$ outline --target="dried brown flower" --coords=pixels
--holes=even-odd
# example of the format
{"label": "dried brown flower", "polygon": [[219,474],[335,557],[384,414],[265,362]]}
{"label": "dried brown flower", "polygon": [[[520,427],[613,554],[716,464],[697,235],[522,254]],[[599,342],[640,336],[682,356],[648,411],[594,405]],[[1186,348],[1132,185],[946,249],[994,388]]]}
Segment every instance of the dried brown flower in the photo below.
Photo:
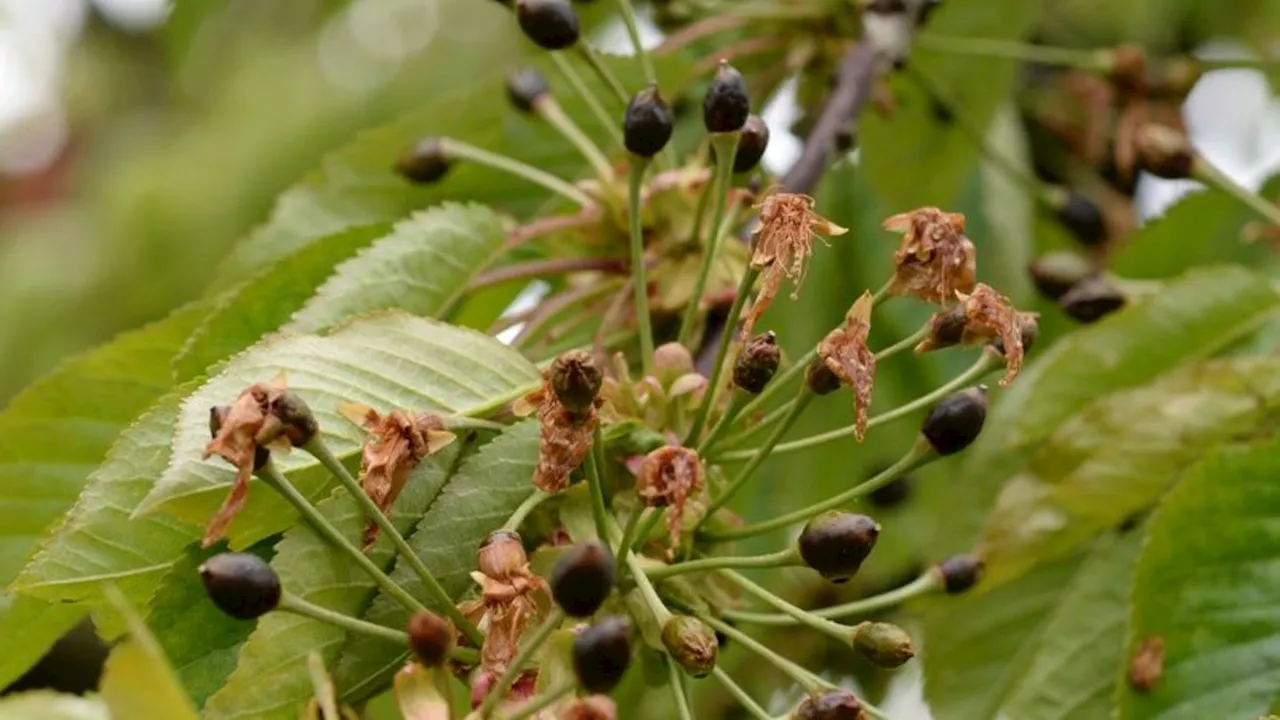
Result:
{"label": "dried brown flower", "polygon": [[568,484],[571,472],[581,465],[590,450],[592,439],[598,419],[598,409],[603,402],[598,396],[585,412],[576,413],[565,407],[551,387],[549,374],[544,386],[527,395],[515,404],[514,412],[521,417],[535,412],[539,421],[541,433],[538,459],[532,481],[534,487],[552,494],[562,491]]}
{"label": "dried brown flower", "polygon": [[845,327],[833,330],[818,344],[818,355],[828,369],[853,390],[855,415],[855,437],[861,442],[864,438],[873,391],[876,360],[867,343],[870,329],[870,318],[874,299],[871,293],[865,292],[851,307],[846,317]]}
{"label": "dried brown flower", "polygon": [[671,507],[667,519],[672,547],[678,542],[683,516],[689,499],[701,492],[705,483],[705,470],[697,452],[693,449],[676,446],[664,446],[650,452],[643,460],[637,478],[637,492],[646,505],[652,507]]}
{"label": "dried brown flower", "polygon": [[930,303],[944,305],[952,299],[956,291],[969,292],[975,284],[976,272],[976,250],[965,234],[965,218],[963,214],[945,212],[935,207],[925,207],[907,213],[897,214],[886,219],[883,224],[884,229],[903,234],[901,245],[895,254],[895,277],[889,289],[890,294],[899,296],[912,295]]}
{"label": "dried brown flower", "polygon": [[1000,382],[1001,387],[1007,387],[1020,372],[1024,356],[1024,344],[1022,334],[1024,318],[1012,305],[1009,299],[984,283],[978,283],[970,295],[957,293],[964,311],[965,321],[961,342],[968,347],[999,339],[1006,362],[1006,371]]}
{"label": "dried brown flower", "polygon": [[1144,693],[1151,691],[1159,681],[1163,673],[1165,646],[1163,638],[1159,636],[1153,636],[1144,639],[1137,648],[1130,664],[1128,678],[1130,684],[1136,691]]}
{"label": "dried brown flower", "polygon": [[[392,411],[385,416],[366,406],[349,403],[338,407],[345,417],[368,430],[363,447],[361,485],[364,491],[384,513],[388,512],[404,488],[413,469],[426,457],[437,452],[453,442],[455,435],[445,429],[445,423],[438,415],[427,413]],[[364,534],[366,551],[379,537],[379,527],[370,519]]]}
{"label": "dried brown flower", "polygon": [[[208,547],[220,540],[247,500],[250,479],[254,471],[259,448],[256,438],[268,421],[272,404],[285,392],[282,379],[271,384],[257,383],[243,390],[229,407],[215,409],[213,420],[217,426],[203,453],[204,459],[216,454],[237,468],[236,480],[223,504],[210,520],[203,539],[203,546]],[[289,446],[288,439],[281,434],[271,445]]]}
{"label": "dried brown flower", "polygon": [[814,199],[805,195],[782,192],[770,192],[755,206],[759,211],[759,223],[753,234],[753,249],[750,265],[752,269],[762,271],[761,287],[743,326],[741,336],[743,340],[750,338],[755,323],[773,302],[785,279],[790,279],[794,286],[792,297],[796,297],[802,284],[808,259],[812,252],[812,239],[824,235],[837,236],[845,234],[848,230],[813,212]]}

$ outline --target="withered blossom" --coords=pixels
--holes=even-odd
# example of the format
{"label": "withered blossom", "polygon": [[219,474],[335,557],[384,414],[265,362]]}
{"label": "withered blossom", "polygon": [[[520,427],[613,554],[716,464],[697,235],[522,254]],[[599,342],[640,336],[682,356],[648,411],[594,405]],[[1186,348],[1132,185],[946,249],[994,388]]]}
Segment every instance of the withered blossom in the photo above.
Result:
{"label": "withered blossom", "polygon": [[[365,493],[384,513],[388,512],[404,488],[413,469],[426,457],[439,451],[454,441],[456,435],[446,430],[443,419],[432,413],[392,411],[384,416],[370,407],[354,404],[344,404],[339,407],[340,412],[351,421],[365,428],[368,432],[363,445],[360,483]],[[364,537],[366,550],[375,543],[380,533],[379,526],[370,518],[365,530]]]}
{"label": "withered blossom", "polygon": [[921,353],[956,344],[971,347],[997,340],[1006,362],[1006,373],[999,383],[1006,388],[1019,373],[1023,363],[1025,347],[1022,330],[1035,320],[1035,314],[1017,312],[1008,298],[984,283],[978,283],[970,294],[957,293],[960,303],[957,307],[936,314],[931,321],[931,335],[916,346],[915,351]]}
{"label": "withered blossom", "polygon": [[751,336],[756,321],[768,309],[786,279],[790,279],[794,287],[792,298],[796,297],[802,285],[808,259],[812,253],[812,243],[814,236],[824,240],[822,235],[841,236],[848,230],[813,212],[815,200],[806,195],[783,192],[769,192],[762,201],[753,206],[759,210],[759,223],[753,232],[752,253],[749,267],[762,273],[760,290],[743,324],[741,337],[744,341]]}
{"label": "withered blossom", "polygon": [[581,465],[590,450],[591,442],[598,419],[599,397],[592,408],[583,413],[575,413],[563,406],[554,392],[544,385],[518,401],[513,409],[520,417],[534,412],[540,424],[540,440],[538,457],[532,482],[535,487],[548,493],[555,494],[567,487],[571,472]]}
{"label": "withered blossom", "polygon": [[873,393],[876,359],[868,345],[871,312],[875,300],[870,292],[865,292],[851,307],[846,317],[844,327],[832,330],[819,344],[817,351],[819,357],[828,369],[853,391],[855,419],[855,437],[860,443],[864,438]]}
{"label": "withered blossom", "polygon": [[[282,378],[270,384],[256,383],[243,390],[230,406],[212,408],[211,413],[212,438],[203,451],[203,458],[207,459],[216,454],[234,466],[237,472],[234,484],[223,504],[210,520],[203,539],[203,547],[209,547],[222,538],[226,530],[246,503],[250,480],[259,460],[265,461],[264,449],[260,448],[257,438],[269,421],[273,404],[286,392]],[[270,447],[288,447],[288,437],[280,434],[270,443]]]}
{"label": "withered blossom", "polygon": [[945,212],[935,207],[925,207],[907,213],[897,214],[886,219],[883,224],[884,229],[903,234],[902,242],[894,257],[895,275],[888,291],[891,295],[900,296],[912,295],[930,303],[944,305],[952,300],[956,291],[969,292],[974,286],[976,278],[976,249],[965,233],[965,218],[963,214]]}
{"label": "withered blossom", "polygon": [[701,492],[705,484],[705,469],[697,452],[693,449],[676,446],[663,446],[647,454],[641,464],[637,478],[637,493],[648,507],[670,507],[667,520],[672,547],[678,543],[684,515],[689,499]]}

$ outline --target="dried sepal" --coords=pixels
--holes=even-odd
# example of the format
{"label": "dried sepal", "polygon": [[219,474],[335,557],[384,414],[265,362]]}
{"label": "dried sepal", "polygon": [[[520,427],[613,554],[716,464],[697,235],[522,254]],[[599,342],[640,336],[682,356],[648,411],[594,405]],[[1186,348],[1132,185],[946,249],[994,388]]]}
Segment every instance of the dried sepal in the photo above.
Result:
{"label": "dried sepal", "polygon": [[761,286],[754,303],[743,324],[741,338],[745,340],[750,337],[755,323],[771,304],[786,279],[790,279],[794,287],[792,298],[796,297],[802,285],[808,259],[812,253],[813,237],[844,235],[848,230],[813,212],[815,200],[807,195],[773,191],[754,207],[759,210],[759,222],[753,233],[751,268],[761,272]]}
{"label": "dried sepal", "polygon": [[930,303],[942,305],[951,301],[956,291],[969,292],[973,289],[976,277],[976,249],[965,233],[965,218],[963,214],[945,212],[935,207],[925,207],[907,213],[897,214],[886,219],[883,224],[884,229],[902,234],[902,242],[894,257],[895,275],[889,290],[890,295],[902,296],[911,295]]}
{"label": "dried sepal", "polygon": [[874,387],[876,360],[868,345],[871,312],[874,301],[872,293],[864,292],[847,313],[844,327],[833,330],[819,343],[817,354],[827,368],[852,390],[854,398],[855,420],[855,436],[860,443],[864,438]]}
{"label": "dried sepal", "polygon": [[1000,382],[1001,387],[1007,387],[1021,371],[1024,355],[1024,345],[1022,335],[1023,319],[1008,298],[984,283],[978,283],[973,292],[967,295],[956,293],[964,309],[965,321],[961,343],[967,346],[979,345],[998,339],[1002,347],[1006,363],[1006,371]]}
{"label": "dried sepal", "polygon": [[637,478],[637,492],[644,503],[650,507],[671,507],[666,519],[672,546],[677,544],[685,512],[690,498],[701,492],[705,484],[705,469],[697,452],[693,449],[676,446],[665,446],[648,453],[641,464]]}
{"label": "dried sepal", "polygon": [[[216,454],[236,468],[236,477],[233,485],[222,505],[208,523],[202,545],[207,548],[220,540],[247,500],[250,480],[255,469],[260,446],[256,439],[270,418],[272,405],[285,391],[282,380],[278,378],[273,384],[255,383],[241,392],[230,406],[214,409],[211,419],[212,438],[202,453],[206,459]],[[279,440],[288,441],[281,435]]]}
{"label": "dried sepal", "polygon": [[[445,429],[444,420],[437,415],[429,413],[393,411],[385,415],[369,407],[352,403],[344,403],[338,407],[342,414],[368,431],[363,445],[360,483],[364,493],[386,514],[405,487],[411,472],[424,458],[439,451],[454,441],[456,436]],[[370,519],[364,534],[365,548],[372,547],[379,535],[379,526]]]}

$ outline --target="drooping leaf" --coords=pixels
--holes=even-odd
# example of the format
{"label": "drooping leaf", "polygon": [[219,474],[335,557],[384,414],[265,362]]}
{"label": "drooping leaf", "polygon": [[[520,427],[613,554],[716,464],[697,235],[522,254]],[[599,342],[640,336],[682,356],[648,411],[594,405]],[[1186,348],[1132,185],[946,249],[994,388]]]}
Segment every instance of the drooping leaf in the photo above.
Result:
{"label": "drooping leaf", "polygon": [[[488,533],[502,526],[532,491],[531,478],[537,458],[539,423],[527,421],[514,426],[467,459],[439,494],[417,526],[408,541],[450,596],[457,600],[474,586],[468,572],[475,569],[477,547]],[[350,637],[334,676],[345,701],[354,702],[371,697],[390,682],[392,673],[403,663],[407,651],[389,652],[386,644],[362,637]],[[386,596],[379,595],[365,615],[365,620],[393,627],[402,627],[409,621],[405,609]],[[430,607],[434,604],[426,594],[419,579],[407,566],[397,564],[392,576],[395,581]]]}
{"label": "drooping leaf", "polygon": [[1054,343],[1031,361],[1008,391],[998,395],[979,440],[963,454],[964,464],[958,478],[947,488],[949,512],[938,517],[932,543],[944,551],[971,543],[979,533],[984,515],[1003,483],[1023,466],[1042,442],[1071,417],[1098,397],[1146,383],[1186,363],[1209,356],[1272,317],[1280,298],[1264,278],[1239,267],[1210,267],[1191,271],[1173,280],[1160,292]]}
{"label": "drooping leaf", "polygon": [[[329,624],[292,614],[272,613],[261,618],[249,639],[240,647],[233,671],[223,686],[210,697],[204,709],[207,719],[253,718],[296,718],[298,708],[314,695],[306,657],[315,651],[331,666],[348,633]],[[280,577],[283,588],[296,596],[342,614],[356,616],[367,608],[376,585],[353,560],[337,551],[307,524],[289,529],[270,563]],[[452,448],[417,467],[393,509],[393,521],[403,532],[439,496],[451,473],[458,448]],[[341,488],[317,505],[324,516],[356,547],[362,547],[366,519],[358,503]],[[380,537],[369,557],[384,570],[390,566],[393,553],[390,538]],[[370,641],[383,655],[399,653],[402,649],[380,638]]]}
{"label": "drooping leaf", "polygon": [[978,550],[987,562],[985,581],[997,585],[1045,560],[1072,552],[1106,529],[1153,505],[1178,479],[1187,466],[1219,444],[1270,430],[1271,408],[1280,398],[1280,361],[1274,358],[1237,358],[1191,365],[1152,383],[1100,399],[1067,420],[1034,451],[1027,463],[1006,483],[988,519]]}
{"label": "drooping leaf", "polygon": [[999,716],[1019,720],[1070,720],[1074,718],[1104,718],[1110,715],[1116,674],[1122,663],[1124,647],[1123,634],[1133,573],[1143,534],[1139,528],[1133,528],[1126,534],[1106,539],[1089,554],[1041,632],[1034,655],[1024,664],[1025,672],[1002,704]]}
{"label": "drooping leaf", "polygon": [[299,332],[313,332],[330,327],[348,317],[378,310],[397,308],[425,317],[437,317],[460,297],[473,277],[498,258],[505,234],[505,222],[495,212],[484,206],[451,203],[417,213],[395,225],[390,234],[377,240],[355,257],[338,265],[333,274],[295,315],[288,328]]}
{"label": "drooping leaf", "polygon": [[197,720],[195,709],[155,638],[121,594],[113,590],[108,591],[117,612],[124,616],[129,628],[129,637],[113,649],[104,666],[100,691],[114,718],[165,718],[175,720]]}
{"label": "drooping leaf", "polygon": [[304,304],[330,275],[336,265],[384,234],[390,227],[389,223],[374,223],[350,228],[319,239],[262,271],[253,279],[218,296],[213,308],[196,329],[175,361],[175,367],[181,379],[195,378],[216,363],[237,353],[285,324],[296,310]]}
{"label": "drooping leaf", "polygon": [[[1274,600],[1280,591],[1280,484],[1280,443],[1273,439],[1250,446],[1225,449],[1197,464],[1167,496],[1149,522],[1148,536],[1138,561],[1129,611],[1125,661],[1118,678],[1118,718],[1124,720],[1212,718],[1252,720],[1268,713],[1280,688],[1280,612]],[[1163,641],[1163,661],[1150,692],[1136,692],[1128,681],[1129,663],[1140,643],[1155,637]]]}
{"label": "drooping leaf", "polygon": [[[233,469],[220,461],[199,459],[208,440],[208,407],[228,403],[252,382],[269,382],[284,371],[290,385],[312,407],[327,445],[340,457],[354,458],[363,439],[364,432],[342,416],[337,406],[352,401],[382,410],[401,408],[462,415],[495,410],[538,384],[538,371],[515,351],[479,333],[399,313],[384,313],[353,321],[324,336],[286,335],[271,337],[236,358],[184,402],[178,420],[172,461],[136,514],[163,511],[202,527],[221,503],[233,480]],[[229,536],[237,548],[289,527],[296,514],[284,501],[254,481],[246,507],[231,528]],[[306,453],[276,455],[275,462],[305,496],[316,498],[332,480]]]}
{"label": "drooping leaf", "polygon": [[101,700],[43,690],[22,693],[0,698],[0,720],[113,720],[110,711]]}

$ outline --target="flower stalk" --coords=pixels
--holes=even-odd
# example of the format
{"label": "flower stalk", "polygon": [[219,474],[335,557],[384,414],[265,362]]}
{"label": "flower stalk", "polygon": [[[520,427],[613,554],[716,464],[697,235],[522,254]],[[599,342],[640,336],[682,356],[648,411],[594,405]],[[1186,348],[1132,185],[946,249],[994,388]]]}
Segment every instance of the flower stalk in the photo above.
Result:
{"label": "flower stalk", "polygon": [[650,569],[645,572],[651,581],[660,581],[676,576],[689,573],[723,570],[734,568],[774,568],[804,565],[794,546],[787,549],[773,553],[755,556],[731,556],[709,557]]}
{"label": "flower stalk", "polygon": [[582,77],[569,61],[560,53],[550,53],[551,58],[561,74],[595,117],[598,123],[604,127],[609,132],[611,140],[618,145],[622,145],[622,136],[612,115],[605,109],[596,95],[586,84]]}
{"label": "flower stalk", "polygon": [[[934,570],[929,570],[910,583],[885,593],[839,605],[808,611],[813,616],[826,619],[836,619],[869,614],[881,610],[896,606],[911,599],[941,591],[943,584],[941,575]],[[726,610],[724,616],[732,621],[774,626],[794,626],[800,624],[799,620],[788,614],[763,613],[744,611]]]}
{"label": "flower stalk", "polygon": [[688,305],[684,312],[677,341],[686,345],[690,344],[705,290],[722,238],[721,228],[725,215],[734,160],[741,133],[737,132],[711,134],[711,145],[714,151],[716,166],[713,189],[716,204],[711,223],[712,235],[704,246],[704,254]]}
{"label": "flower stalk", "polygon": [[[443,150],[447,156],[464,160],[515,176],[540,186],[584,208],[593,204],[589,197],[571,184],[551,174],[527,164],[452,138],[440,139]],[[572,121],[558,109],[554,112],[544,115],[552,123],[551,116],[568,123],[567,127],[556,127],[576,144],[584,139],[590,143]],[[571,136],[569,131],[576,131],[577,136]],[[541,107],[551,107],[550,103]]]}
{"label": "flower stalk", "polygon": [[630,244],[630,256],[632,273],[635,310],[639,332],[641,362],[644,375],[651,375],[653,371],[654,344],[649,303],[643,231],[643,210],[641,204],[641,193],[644,175],[650,164],[650,160],[633,154],[628,183],[628,220]]}
{"label": "flower stalk", "polygon": [[[692,425],[686,438],[686,443],[691,445],[697,443],[717,397],[720,387],[733,339],[736,335],[736,325],[760,271],[749,267],[744,273],[736,292],[735,297],[726,319],[726,325],[721,335],[715,358],[711,367],[711,376],[702,402],[697,411]],[[717,237],[721,236],[722,232],[718,230]]]}
{"label": "flower stalk", "polygon": [[508,690],[554,631],[561,625],[565,618],[564,612],[559,607],[555,607],[528,640],[523,643],[519,651],[506,670],[493,685],[478,712],[480,718],[489,718],[497,708]]}

